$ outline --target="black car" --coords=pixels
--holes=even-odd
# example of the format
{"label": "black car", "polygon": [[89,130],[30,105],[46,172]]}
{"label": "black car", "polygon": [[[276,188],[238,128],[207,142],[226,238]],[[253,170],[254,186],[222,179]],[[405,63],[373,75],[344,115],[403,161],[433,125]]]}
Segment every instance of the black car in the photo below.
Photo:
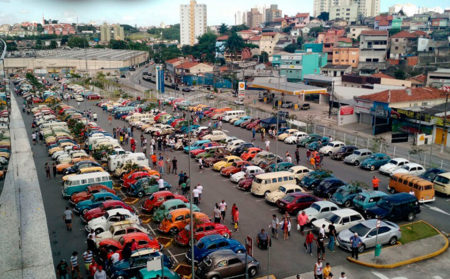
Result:
{"label": "black car", "polygon": [[309,110],[310,108],[310,104],[309,103],[305,103],[299,108],[302,110]]}
{"label": "black car", "polygon": [[80,169],[88,167],[100,167],[102,166],[98,163],[93,161],[80,161],[82,162],[78,162],[72,166],[68,168],[64,171],[64,175],[72,174],[77,173]]}
{"label": "black car", "polygon": [[416,197],[408,193],[398,193],[383,197],[382,199],[377,202],[377,205],[366,210],[366,213],[369,218],[376,218],[387,219],[393,221],[398,221],[405,220],[410,221],[414,220],[415,216],[421,212],[420,206],[418,201]]}
{"label": "black car", "polygon": [[426,172],[419,176],[421,178],[430,181],[434,181],[435,177],[440,174],[446,172],[442,169],[436,168],[431,168],[426,171]]}
{"label": "black car", "polygon": [[331,154],[331,156],[330,157],[335,160],[342,160],[347,156],[353,154],[354,151],[358,149],[358,147],[351,145],[347,145],[342,147],[335,153]]}
{"label": "black car", "polygon": [[332,178],[327,178],[321,181],[318,186],[314,189],[314,195],[320,197],[328,198],[332,196],[337,190],[340,187],[346,184],[346,183],[339,179],[334,177],[330,177]]}
{"label": "black car", "polygon": [[246,142],[248,143],[244,143],[237,147],[232,153],[237,156],[243,155],[241,154],[244,153],[248,148],[253,147],[254,147],[254,144],[250,143]]}

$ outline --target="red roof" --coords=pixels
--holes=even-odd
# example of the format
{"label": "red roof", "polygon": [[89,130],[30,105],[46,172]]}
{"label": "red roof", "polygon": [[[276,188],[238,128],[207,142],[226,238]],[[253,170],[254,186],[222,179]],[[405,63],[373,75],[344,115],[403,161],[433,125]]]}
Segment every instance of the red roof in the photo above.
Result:
{"label": "red roof", "polygon": [[219,41],[223,41],[228,40],[229,36],[228,35],[224,35],[219,37],[215,40]]}
{"label": "red roof", "polygon": [[[428,100],[437,99],[441,99],[445,98],[441,91],[435,88],[425,87],[427,88],[413,88],[394,90],[387,90],[380,92],[372,94],[361,96],[357,98],[359,99],[389,103],[409,102],[414,101]],[[410,94],[407,93],[410,91]]]}
{"label": "red roof", "polygon": [[413,80],[418,82],[425,83],[426,79],[426,75],[422,74],[416,76],[414,76],[408,79],[409,80]]}
{"label": "red roof", "polygon": [[350,38],[345,37],[342,37],[338,38],[338,40],[339,42],[343,42],[352,43],[352,39]]}
{"label": "red roof", "polygon": [[381,26],[389,26],[389,21],[385,20],[380,20],[378,25]]}
{"label": "red roof", "polygon": [[260,35],[265,36],[274,36],[278,33],[274,32],[264,32]]}
{"label": "red roof", "polygon": [[390,37],[393,38],[417,38],[417,35],[416,34],[405,31],[401,31],[397,33]]}
{"label": "red roof", "polygon": [[261,40],[261,36],[254,36],[248,39],[251,41],[260,41]]}
{"label": "red roof", "polygon": [[295,17],[298,18],[306,18],[310,16],[310,14],[308,13],[297,13]]}
{"label": "red roof", "polygon": [[386,30],[363,30],[361,33],[361,35],[381,35],[386,36],[388,35],[388,31]]}
{"label": "red roof", "polygon": [[419,37],[423,36],[428,37],[428,34],[426,32],[418,30],[417,30],[413,32],[411,32]]}
{"label": "red roof", "polygon": [[183,69],[188,69],[193,67],[201,63],[195,62],[185,62],[175,67],[178,69],[182,68]]}
{"label": "red roof", "polygon": [[378,73],[373,74],[370,76],[380,78],[394,79],[394,77],[388,75],[380,72]]}
{"label": "red roof", "polygon": [[388,16],[382,15],[378,15],[380,16],[376,16],[375,19],[377,21],[385,20],[390,21],[394,20],[393,19],[393,16],[391,15],[386,15]]}
{"label": "red roof", "polygon": [[179,58],[174,58],[166,61],[166,64],[172,64],[182,60],[184,58],[177,57]]}

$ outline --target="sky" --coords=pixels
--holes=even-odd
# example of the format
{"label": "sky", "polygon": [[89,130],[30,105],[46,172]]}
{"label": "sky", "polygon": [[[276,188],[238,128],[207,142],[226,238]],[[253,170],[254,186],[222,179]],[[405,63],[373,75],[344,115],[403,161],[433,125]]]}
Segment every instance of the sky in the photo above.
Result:
{"label": "sky", "polygon": [[[7,23],[11,24],[26,21],[41,22],[43,16],[47,19],[56,19],[61,22],[70,23],[75,22],[100,24],[104,22],[146,26],[158,25],[162,23],[169,24],[179,23],[179,4],[187,4],[190,0],[0,0],[0,24]],[[234,16],[237,11],[246,11],[253,7],[273,4],[277,4],[284,14],[293,15],[299,12],[313,12],[313,0],[244,0],[197,0],[197,3],[206,4],[207,8],[208,25],[217,25],[224,23],[230,25],[234,24]],[[450,6],[450,0],[426,0],[426,7],[433,7],[439,6],[445,9]],[[400,2],[393,0],[381,0],[381,11],[385,12],[391,6]],[[420,6],[424,6],[424,0],[407,0],[403,3],[410,3]]]}

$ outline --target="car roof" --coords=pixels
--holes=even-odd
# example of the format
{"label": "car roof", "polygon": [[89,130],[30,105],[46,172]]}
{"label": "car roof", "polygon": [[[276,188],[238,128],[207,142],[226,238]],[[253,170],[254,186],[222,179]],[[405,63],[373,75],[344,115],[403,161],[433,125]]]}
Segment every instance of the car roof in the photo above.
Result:
{"label": "car roof", "polygon": [[161,205],[167,206],[165,205],[170,206],[178,204],[185,203],[181,200],[177,199],[171,199],[166,201]]}
{"label": "car roof", "polygon": [[370,191],[364,190],[359,194],[362,195],[369,196],[369,197],[386,196],[387,194],[381,191]]}
{"label": "car roof", "polygon": [[298,188],[302,189],[301,187],[295,184],[284,184],[280,186],[281,188],[281,186],[287,189],[294,189]]}
{"label": "car roof", "polygon": [[409,167],[415,166],[419,166],[424,167],[422,165],[415,163],[410,163],[403,165],[406,166],[411,166]]}
{"label": "car roof", "polygon": [[309,193],[305,192],[296,192],[292,193],[289,193],[288,196],[295,196],[293,197],[306,196],[315,197],[315,196]]}
{"label": "car roof", "polygon": [[[369,228],[375,228],[378,220],[376,219],[368,219],[370,220],[365,220],[360,223],[361,224]],[[385,225],[392,227],[399,227],[396,224],[388,221],[379,220],[381,221],[381,226],[387,226]]]}
{"label": "car roof", "polygon": [[354,213],[360,214],[360,213],[352,209],[348,208],[343,208],[345,209],[340,209],[333,211],[334,214],[338,216],[346,216],[352,214],[356,214]]}
{"label": "car roof", "polygon": [[219,240],[226,240],[226,238],[219,234],[211,234],[213,235],[208,235],[201,238],[199,242],[201,242],[207,245],[211,243],[215,242]]}
{"label": "car roof", "polygon": [[371,154],[375,156],[381,156],[379,157],[383,156],[383,157],[388,155],[384,153],[374,153],[376,154]]}
{"label": "car roof", "polygon": [[412,199],[416,200],[418,199],[414,196],[408,193],[398,193],[396,194],[388,195],[383,198],[384,199],[394,203],[399,202],[401,202],[405,200],[412,200]]}
{"label": "car roof", "polygon": [[335,143],[345,144],[341,141],[331,141],[330,143],[337,144]]}
{"label": "car roof", "polygon": [[391,158],[391,160],[400,161],[409,161],[409,160],[404,158],[398,157],[394,158]]}
{"label": "car roof", "polygon": [[320,205],[321,207],[324,206],[334,206],[338,207],[337,205],[329,201],[317,201],[313,203]]}
{"label": "car roof", "polygon": [[365,152],[369,151],[367,152],[373,152],[371,150],[367,149],[363,149],[365,148],[361,149],[357,149],[356,151]]}
{"label": "car roof", "polygon": [[296,170],[303,169],[309,169],[307,167],[300,165],[294,165],[296,166],[292,166],[290,169]]}

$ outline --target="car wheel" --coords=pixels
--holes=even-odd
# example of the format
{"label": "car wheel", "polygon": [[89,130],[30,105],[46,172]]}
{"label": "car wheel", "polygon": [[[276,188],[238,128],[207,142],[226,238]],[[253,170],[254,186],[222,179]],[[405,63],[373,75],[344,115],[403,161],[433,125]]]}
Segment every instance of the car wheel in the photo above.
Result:
{"label": "car wheel", "polygon": [[353,203],[349,200],[348,200],[344,202],[344,207],[349,208],[352,204]]}
{"label": "car wheel", "polygon": [[210,278],[212,279],[221,279],[217,276],[213,276],[213,277]]}
{"label": "car wheel", "polygon": [[328,154],[331,158],[332,152],[333,151],[330,151],[329,150]]}
{"label": "car wheel", "polygon": [[248,273],[249,277],[253,277],[256,276],[257,272],[257,269],[255,267],[251,267],[248,271]]}
{"label": "car wheel", "polygon": [[82,211],[82,215],[85,215],[88,211],[88,209],[83,209]]}
{"label": "car wheel", "polygon": [[96,236],[97,235],[103,232],[103,229],[99,228],[98,227],[95,231]]}
{"label": "car wheel", "polygon": [[355,166],[359,166],[359,164],[360,164],[358,160],[357,159],[354,163]]}
{"label": "car wheel", "polygon": [[228,233],[224,233],[222,236],[228,239],[229,237],[230,239],[230,235]]}
{"label": "car wheel", "polygon": [[395,189],[393,188],[389,188],[389,192],[392,194],[396,193],[395,192]]}
{"label": "car wheel", "polygon": [[371,171],[374,171],[375,170],[375,166],[373,164],[370,168]]}
{"label": "car wheel", "polygon": [[264,194],[264,196],[266,199],[269,193],[270,195],[270,191],[266,191]]}
{"label": "car wheel", "polygon": [[362,253],[365,249],[365,245],[363,244],[359,246],[358,251],[360,253]]}
{"label": "car wheel", "polygon": [[176,235],[178,233],[178,229],[175,227],[174,227],[170,229],[169,232],[171,235]]}
{"label": "car wheel", "polygon": [[119,276],[115,278],[119,279],[125,279],[125,277],[123,276]]}
{"label": "car wheel", "polygon": [[389,240],[389,244],[392,245],[396,245],[397,243],[397,237],[393,236],[395,237],[393,237]]}
{"label": "car wheel", "polygon": [[407,215],[407,220],[409,221],[413,221],[415,218],[415,214],[411,212]]}
{"label": "car wheel", "polygon": [[140,199],[141,198],[145,195],[144,194],[141,190],[140,193],[139,191],[137,195]]}

